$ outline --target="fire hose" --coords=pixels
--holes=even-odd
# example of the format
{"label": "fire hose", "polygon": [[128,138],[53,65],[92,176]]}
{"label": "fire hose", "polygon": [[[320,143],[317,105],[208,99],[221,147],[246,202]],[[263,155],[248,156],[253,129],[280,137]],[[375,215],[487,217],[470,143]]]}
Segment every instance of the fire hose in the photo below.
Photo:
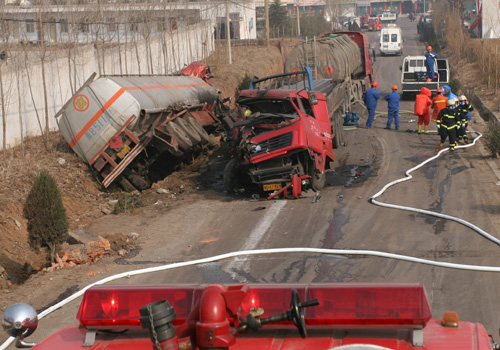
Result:
{"label": "fire hose", "polygon": [[[190,261],[173,263],[159,266],[130,271],[110,276],[88,285],[69,297],[46,309],[37,316],[39,320],[72,301],[83,295],[85,291],[94,286],[103,284],[123,278],[130,278],[131,276],[173,269],[223,260],[243,256],[248,256],[272,254],[312,253],[325,255],[364,256],[371,256],[404,261],[439,267],[463,270],[486,272],[500,272],[500,267],[496,266],[486,266],[462,264],[443,262],[397,254],[371,250],[337,249],[307,248],[274,248],[268,249],[242,250]],[[426,160],[420,164],[410,169],[405,173],[406,177],[390,182],[368,200],[373,204],[384,207],[409,211],[433,216],[458,222],[470,228],[500,246],[500,241],[480,228],[465,220],[448,215],[421,209],[379,202],[375,199],[383,194],[387,189],[397,184],[410,180],[413,177],[409,174],[442,155],[448,149],[443,149],[434,156]],[[0,346],[0,350],[5,350],[16,338],[10,337]],[[482,133],[476,132],[479,136],[474,139],[472,143],[455,148],[462,148],[471,147],[476,144],[477,140],[482,137]]]}

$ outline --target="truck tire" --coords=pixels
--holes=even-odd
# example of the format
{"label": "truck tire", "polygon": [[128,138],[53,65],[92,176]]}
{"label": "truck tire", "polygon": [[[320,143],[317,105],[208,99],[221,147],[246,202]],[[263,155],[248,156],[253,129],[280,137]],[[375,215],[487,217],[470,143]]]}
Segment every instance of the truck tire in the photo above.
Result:
{"label": "truck tire", "polygon": [[186,120],[181,117],[177,117],[174,121],[184,132],[188,136],[191,141],[193,145],[195,145],[201,142],[201,138],[199,134]]}
{"label": "truck tire", "polygon": [[147,189],[151,187],[151,183],[148,177],[140,175],[136,173],[132,173],[127,175],[128,178],[133,185],[138,189],[142,191]]}
{"label": "truck tire", "polygon": [[196,130],[199,135],[201,139],[201,144],[205,144],[209,143],[210,139],[210,135],[206,132],[201,123],[196,120],[193,116],[189,116],[186,120],[191,126],[194,130]]}
{"label": "truck tire", "polygon": [[188,151],[193,145],[187,134],[175,123],[171,121],[165,125],[165,127],[166,131],[175,138],[180,148],[184,151]]}
{"label": "truck tire", "polygon": [[316,191],[316,192],[320,191],[324,188],[326,181],[326,177],[324,172],[322,173],[316,172],[316,169],[314,165],[314,162],[311,162],[309,176],[310,174],[310,182],[312,190]]}
{"label": "truck tire", "polygon": [[137,189],[126,177],[122,176],[118,181],[118,182],[122,188],[125,192],[133,192],[137,190]]}

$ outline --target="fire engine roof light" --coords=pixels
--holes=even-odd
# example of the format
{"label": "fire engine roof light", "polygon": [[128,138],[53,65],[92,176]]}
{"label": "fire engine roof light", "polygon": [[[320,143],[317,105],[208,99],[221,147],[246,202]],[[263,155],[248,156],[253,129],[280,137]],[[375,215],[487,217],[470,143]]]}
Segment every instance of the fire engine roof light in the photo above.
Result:
{"label": "fire engine roof light", "polygon": [[[423,284],[415,283],[385,284],[381,283],[367,283],[361,284],[341,283],[335,284],[248,284],[248,290],[241,304],[241,312],[243,316],[249,314],[251,309],[260,308],[264,310],[263,318],[282,313],[290,308],[291,289],[296,288],[302,301],[319,299],[321,305],[304,310],[306,324],[338,328],[375,327],[388,326],[402,328],[423,328],[432,317],[427,296]],[[156,301],[167,300],[175,309],[177,316],[173,323],[176,325],[183,324],[207,285],[182,285],[112,286],[100,285],[89,289],[85,292],[77,317],[81,325],[87,328],[102,329],[140,328],[140,307]],[[242,285],[227,285],[229,291],[244,290]],[[279,324],[292,325],[292,321],[284,321]]]}

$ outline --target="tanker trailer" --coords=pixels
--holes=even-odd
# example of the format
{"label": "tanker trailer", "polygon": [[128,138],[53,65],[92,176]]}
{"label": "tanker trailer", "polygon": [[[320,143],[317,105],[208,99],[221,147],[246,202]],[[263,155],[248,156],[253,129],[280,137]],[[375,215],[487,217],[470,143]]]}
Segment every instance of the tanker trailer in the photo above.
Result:
{"label": "tanker trailer", "polygon": [[355,31],[328,32],[313,40],[307,40],[295,46],[286,58],[284,68],[285,73],[304,71],[308,66],[312,70],[314,85],[318,91],[324,93],[327,99],[328,107],[332,129],[333,147],[337,148],[344,143],[343,136],[343,126],[345,113],[351,111],[351,107],[356,101],[360,101],[363,94],[373,81],[373,63],[375,59],[374,49],[370,47],[369,39],[364,33]]}
{"label": "tanker trailer", "polygon": [[85,83],[66,103],[56,115],[60,131],[74,152],[85,161],[96,175],[97,179],[105,189],[117,181],[126,191],[143,190],[151,186],[149,167],[165,152],[179,158],[192,151],[195,145],[208,142],[210,127],[220,124],[215,107],[221,105],[217,90],[199,78],[191,76],[102,76],[94,80],[95,72]]}

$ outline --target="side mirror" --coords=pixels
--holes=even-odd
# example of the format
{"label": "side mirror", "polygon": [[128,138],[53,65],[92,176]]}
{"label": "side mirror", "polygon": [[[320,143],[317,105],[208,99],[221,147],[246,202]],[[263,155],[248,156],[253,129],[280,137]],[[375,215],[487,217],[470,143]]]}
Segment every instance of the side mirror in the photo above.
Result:
{"label": "side mirror", "polygon": [[308,91],[308,94],[309,102],[311,105],[312,106],[318,104],[318,101],[316,93],[313,91]]}
{"label": "side mirror", "polygon": [[38,316],[34,308],[29,305],[20,303],[10,306],[5,312],[2,321],[2,325],[5,331],[11,336],[16,338],[16,347],[21,348],[29,348],[36,345],[36,343],[32,343],[24,342],[24,338],[32,334],[36,329],[38,325]]}

